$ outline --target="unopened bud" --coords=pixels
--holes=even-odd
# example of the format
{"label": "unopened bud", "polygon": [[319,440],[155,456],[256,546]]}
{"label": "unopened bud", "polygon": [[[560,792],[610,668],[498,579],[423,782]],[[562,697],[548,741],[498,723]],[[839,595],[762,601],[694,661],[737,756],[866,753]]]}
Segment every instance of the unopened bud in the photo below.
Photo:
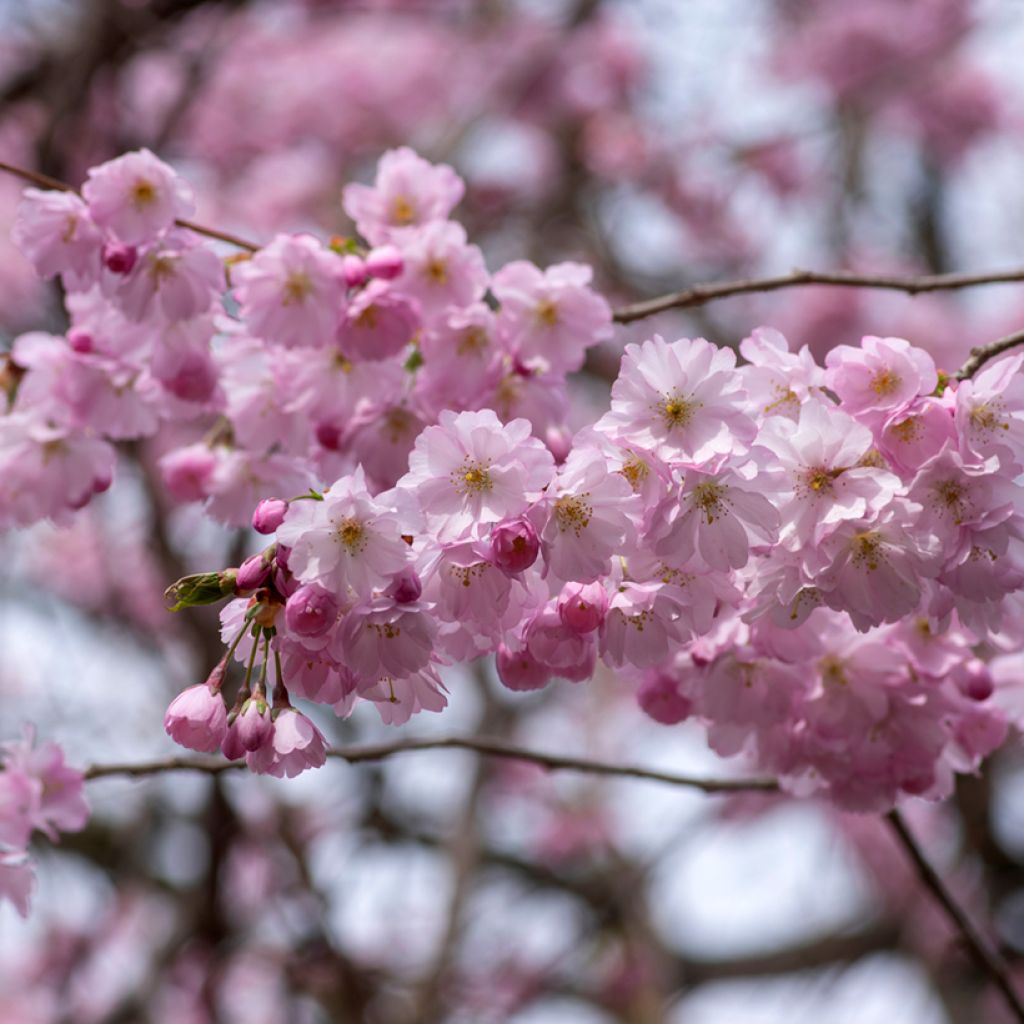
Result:
{"label": "unopened bud", "polygon": [[248,557],[237,570],[236,589],[239,593],[249,592],[257,589],[265,583],[270,574],[270,562],[263,553]]}
{"label": "unopened bud", "polygon": [[401,275],[404,269],[404,258],[399,249],[392,245],[382,245],[371,250],[365,260],[365,268],[370,276],[383,280],[392,280]]}
{"label": "unopened bud", "polygon": [[491,556],[495,565],[503,571],[509,574],[521,572],[533,565],[539,555],[540,543],[536,530],[530,521],[522,516],[502,521],[494,526],[491,533]]}
{"label": "unopened bud", "polygon": [[252,518],[252,528],[261,534],[268,535],[274,533],[282,523],[288,510],[288,502],[278,498],[263,499],[257,505]]}
{"label": "unopened bud", "polygon": [[393,576],[390,584],[385,591],[386,595],[390,597],[397,603],[405,604],[417,601],[422,593],[422,583],[418,574],[412,566],[407,566]]}
{"label": "unopened bud", "polygon": [[115,274],[126,275],[130,273],[136,264],[138,255],[136,247],[114,242],[109,242],[104,245],[102,253],[102,261],[107,270]]}

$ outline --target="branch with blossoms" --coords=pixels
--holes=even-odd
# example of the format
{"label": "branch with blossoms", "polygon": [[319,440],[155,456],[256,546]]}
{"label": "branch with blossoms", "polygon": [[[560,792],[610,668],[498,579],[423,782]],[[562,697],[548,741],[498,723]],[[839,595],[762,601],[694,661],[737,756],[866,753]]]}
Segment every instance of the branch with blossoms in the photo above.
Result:
{"label": "branch with blossoms", "polygon": [[[62,335],[27,334],[15,340],[8,362],[8,411],[0,420],[0,524],[66,519],[112,483],[115,443],[172,435],[159,467],[171,496],[265,539],[244,562],[182,579],[169,590],[176,610],[219,603],[223,653],[205,682],[183,691],[165,712],[165,730],[184,748],[225,757],[94,767],[88,778],[247,766],[254,773],[290,778],[334,758],[364,762],[411,750],[458,748],[562,769],[686,785],[712,792],[777,788],[770,780],[709,780],[531,751],[476,736],[417,740],[330,752],[321,731],[293,700],[323,704],[343,719],[372,707],[389,726],[448,706],[442,669],[494,655],[499,683],[516,693],[587,681],[603,663],[650,717],[667,726],[693,719],[720,755],[741,753],[788,792],[821,795],[846,810],[886,813],[908,797],[939,799],[1005,741],[1011,721],[994,696],[1004,669],[996,652],[1020,648],[1019,609],[1024,583],[1024,396],[1016,334],[976,351],[961,373],[949,379],[926,351],[889,336],[833,348],[823,366],[771,328],[758,328],[733,351],[694,338],[626,345],[608,409],[590,427],[571,432],[568,382],[593,346],[612,337],[615,316],[582,264],[514,261],[493,272],[451,214],[465,187],[453,170],[401,149],[383,155],[373,185],[347,184],[342,201],[359,237],[325,243],[312,235],[282,235],[227,266],[203,237],[233,239],[195,226],[190,186],[149,151],[130,153],[90,170],[82,190],[28,190],[13,235],[42,277],[61,276],[71,327]],[[766,287],[826,282],[792,277]],[[918,279],[911,290],[934,290],[936,279]]]}
{"label": "branch with blossoms", "polygon": [[[954,273],[923,275],[885,275],[838,271],[795,270],[785,274],[731,281],[698,284],[686,289],[614,309],[613,319],[616,323],[627,324],[668,311],[702,306],[718,300],[748,294],[769,292],[798,287],[827,286],[896,291],[911,295],[933,292],[958,290],[998,284],[1024,282],[1024,269],[975,273]],[[1024,341],[1024,333],[1012,335],[972,350],[971,356],[955,375],[959,379],[971,376],[984,362]],[[225,242],[250,253],[259,252],[260,245],[237,235],[177,217],[174,222],[178,226],[209,238]],[[43,174],[0,161],[0,170],[45,189],[76,192],[73,186]]]}
{"label": "branch with blossoms", "polygon": [[[616,762],[610,762],[531,750],[494,738],[475,736],[407,738],[399,741],[331,749],[326,750],[325,757],[353,764],[379,761],[404,753],[446,749],[462,750],[488,757],[529,763],[549,771],[560,770],[595,775],[634,779],[699,790],[709,794],[750,792],[777,793],[780,788],[775,780],[762,778],[704,778]],[[82,772],[86,780],[123,776],[138,778],[170,772],[187,771],[215,774],[245,766],[243,761],[227,761],[210,758],[183,757],[136,763],[93,765]]]}

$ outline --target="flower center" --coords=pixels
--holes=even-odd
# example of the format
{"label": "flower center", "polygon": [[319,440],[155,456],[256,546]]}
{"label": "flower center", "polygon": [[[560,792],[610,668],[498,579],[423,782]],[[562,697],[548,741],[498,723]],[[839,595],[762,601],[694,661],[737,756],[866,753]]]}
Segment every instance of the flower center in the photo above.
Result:
{"label": "flower center", "polygon": [[1009,430],[1009,423],[1005,420],[1000,419],[998,403],[983,402],[973,407],[969,415],[970,423],[973,429],[985,433],[990,433],[998,429]]}
{"label": "flower center", "polygon": [[478,326],[471,326],[463,332],[457,344],[456,351],[459,356],[473,356],[484,352],[489,347],[489,336],[483,328]]}
{"label": "flower center", "polygon": [[367,544],[366,530],[359,520],[350,517],[337,526],[337,536],[350,553],[354,555],[364,550]]}
{"label": "flower center", "polygon": [[556,500],[554,507],[554,512],[557,524],[562,532],[572,531],[578,538],[589,523],[593,512],[592,508],[585,499],[589,497],[589,492],[582,495],[564,495]]}
{"label": "flower center", "polygon": [[881,544],[881,539],[878,533],[874,531],[866,531],[855,534],[852,545],[852,563],[859,568],[865,568],[870,571],[876,570],[883,559],[883,554]]}
{"label": "flower center", "polygon": [[356,319],[355,324],[358,328],[372,330],[376,328],[378,323],[378,308],[372,304],[362,310]]}
{"label": "flower center", "polygon": [[286,277],[282,292],[282,304],[287,306],[303,302],[311,293],[313,289],[312,282],[308,274],[302,271],[292,271]]}
{"label": "flower center", "polygon": [[820,466],[806,469],[803,480],[803,485],[812,496],[831,496],[834,492],[834,480],[844,471],[840,469],[830,469]]}
{"label": "flower center", "polygon": [[639,492],[650,473],[650,466],[635,454],[631,454],[629,458],[622,467],[619,472],[626,478],[634,492]]}
{"label": "flower center", "polygon": [[834,655],[826,655],[819,662],[819,669],[822,675],[823,682],[826,686],[833,685],[847,686],[848,682],[842,660]]}
{"label": "flower center", "polygon": [[414,205],[410,199],[403,195],[397,195],[392,202],[392,223],[399,225],[406,225],[414,223],[416,219],[416,210]]}
{"label": "flower center", "polygon": [[966,489],[959,480],[950,479],[938,482],[934,488],[940,504],[951,517],[956,525],[961,525],[967,513],[969,504]]}
{"label": "flower center", "polygon": [[870,385],[875,394],[881,397],[887,396],[892,394],[897,390],[901,383],[901,377],[887,367],[876,372],[872,378]]}
{"label": "flower center", "polygon": [[909,443],[917,439],[921,436],[922,430],[920,420],[917,416],[912,416],[895,424],[890,428],[892,435],[898,440],[903,443]]}
{"label": "flower center", "polygon": [[461,466],[451,474],[451,480],[456,490],[464,496],[486,493],[492,490],[493,484],[488,468],[485,464],[472,460],[467,456]]}
{"label": "flower center", "polygon": [[138,210],[142,210],[154,203],[157,199],[157,190],[154,184],[146,179],[138,179],[133,185],[130,196],[132,205]]}
{"label": "flower center", "polygon": [[711,524],[723,515],[725,502],[725,487],[714,481],[704,481],[694,487],[692,494],[693,507],[703,515],[707,524]]}
{"label": "flower center", "polygon": [[659,410],[662,419],[667,429],[672,429],[679,426],[686,426],[691,420],[694,413],[700,404],[685,399],[676,392],[674,392],[666,397]]}
{"label": "flower center", "polygon": [[425,271],[425,275],[432,284],[439,286],[443,286],[448,283],[448,270],[447,263],[442,259],[435,257],[426,264]]}
{"label": "flower center", "polygon": [[535,311],[538,321],[544,326],[549,327],[553,327],[557,325],[559,321],[559,311],[556,303],[550,299],[543,299],[537,305]]}

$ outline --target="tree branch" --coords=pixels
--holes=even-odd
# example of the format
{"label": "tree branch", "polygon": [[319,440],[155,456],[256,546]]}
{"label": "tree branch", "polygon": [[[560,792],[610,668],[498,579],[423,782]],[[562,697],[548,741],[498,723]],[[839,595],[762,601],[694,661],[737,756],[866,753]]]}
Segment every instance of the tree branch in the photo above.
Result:
{"label": "tree branch", "polygon": [[[400,753],[441,749],[462,749],[486,756],[529,762],[551,770],[564,770],[590,774],[638,779],[700,790],[707,793],[779,792],[778,783],[771,778],[708,779],[634,766],[528,750],[495,738],[450,736],[434,738],[408,738],[394,742],[349,747],[328,751],[328,757],[354,763],[379,761]],[[245,767],[245,762],[201,757],[178,757],[159,761],[94,765],[85,769],[84,775],[87,780],[123,775],[137,778],[176,771],[195,771],[216,774]]]}
{"label": "tree branch", "polygon": [[893,809],[885,818],[912,861],[922,882],[928,888],[958,931],[978,968],[991,979],[1003,995],[1016,1020],[1024,1024],[1024,1004],[1010,980],[1008,968],[1000,956],[970,919],[966,911],[957,901],[925,856],[898,810]]}
{"label": "tree branch", "polygon": [[[45,174],[25,169],[0,161],[0,171],[6,172],[29,183],[44,189],[78,193],[78,190],[64,182]],[[257,252],[261,246],[233,234],[201,225],[189,220],[179,218],[175,220],[175,225],[216,240],[222,241],[250,252]]]}
{"label": "tree branch", "polygon": [[961,289],[990,284],[1024,282],[1024,268],[1011,270],[971,274],[958,273],[911,276],[864,274],[844,271],[824,272],[795,270],[788,274],[713,284],[699,284],[684,290],[623,307],[615,311],[614,320],[619,323],[628,323],[669,310],[700,306],[719,299],[743,294],[769,292],[793,287],[816,286],[838,286],[898,291],[913,295],[926,292]]}
{"label": "tree branch", "polygon": [[969,358],[955,375],[957,380],[961,380],[971,377],[984,363],[1010,349],[1024,343],[1024,331],[1018,331],[986,345],[973,348]]}

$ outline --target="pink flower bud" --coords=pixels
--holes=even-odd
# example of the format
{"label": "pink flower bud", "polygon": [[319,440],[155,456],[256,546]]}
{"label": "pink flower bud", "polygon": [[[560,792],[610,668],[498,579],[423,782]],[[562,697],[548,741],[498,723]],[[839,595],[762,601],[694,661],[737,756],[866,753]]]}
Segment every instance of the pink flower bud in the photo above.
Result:
{"label": "pink flower bud", "polygon": [[393,245],[382,245],[371,250],[365,259],[365,268],[370,276],[384,280],[393,280],[402,274],[404,267],[404,258],[401,252]]}
{"label": "pink flower bud", "polygon": [[643,682],[637,696],[641,708],[650,717],[661,724],[670,725],[683,721],[690,715],[693,709],[692,701],[680,691],[676,680],[665,674],[653,673]]}
{"label": "pink flower bud", "polygon": [[558,465],[564,462],[572,449],[572,441],[570,433],[563,427],[552,426],[546,430],[544,439],[545,444]]}
{"label": "pink flower bud", "polygon": [[968,698],[979,702],[987,700],[993,693],[995,688],[994,681],[987,665],[983,662],[976,658],[969,661],[956,676],[957,685],[961,692]]}
{"label": "pink flower bud", "polygon": [[222,754],[229,760],[235,761],[246,755],[246,748],[243,746],[238,726],[238,718],[236,718],[227,728],[220,747]]}
{"label": "pink flower bud", "polygon": [[123,275],[129,274],[135,266],[137,259],[137,249],[133,246],[115,242],[109,242],[104,245],[102,253],[102,261],[105,267],[114,274]]}
{"label": "pink flower bud", "polygon": [[513,652],[502,643],[497,650],[496,664],[499,679],[506,688],[515,691],[526,691],[540,689],[550,681],[551,673],[549,669],[533,658],[527,649]]}
{"label": "pink flower bud", "polygon": [[260,534],[267,535],[274,533],[282,523],[288,510],[288,502],[278,498],[263,499],[257,505],[252,518],[252,528]]}
{"label": "pink flower bud", "polygon": [[190,749],[202,752],[213,752],[220,746],[227,732],[227,714],[223,699],[218,692],[214,692],[208,684],[200,684],[186,689],[173,700],[165,713],[164,725],[166,732],[178,743]]}
{"label": "pink flower bud", "polygon": [[236,580],[236,590],[241,593],[256,590],[265,583],[270,573],[270,566],[262,553],[248,557],[238,569]]}
{"label": "pink flower bud", "polygon": [[316,584],[305,584],[297,589],[288,599],[285,610],[285,620],[289,631],[301,637],[317,637],[322,635],[335,625],[338,612],[338,602],[334,595],[324,588]]}
{"label": "pink flower bud", "polygon": [[536,529],[524,516],[501,521],[493,527],[491,534],[491,558],[495,565],[506,573],[511,574],[521,572],[533,565],[539,554],[540,544]]}
{"label": "pink flower bud", "polygon": [[397,603],[410,603],[418,600],[422,593],[422,583],[418,574],[412,566],[407,566],[393,576],[391,583],[385,591],[386,595],[390,597]]}
{"label": "pink flower bud", "polygon": [[341,445],[341,429],[335,424],[328,421],[319,422],[315,427],[315,434],[317,442],[324,448],[331,451],[336,451],[340,449]]}
{"label": "pink flower bud", "polygon": [[346,285],[350,287],[357,287],[365,283],[369,276],[366,265],[360,257],[354,254],[346,254],[342,259],[342,276]]}
{"label": "pink flower bud", "polygon": [[608,595],[601,581],[585,584],[571,582],[564,585],[558,600],[558,613],[562,623],[565,627],[580,634],[592,632],[602,624],[608,607]]}
{"label": "pink flower bud", "polygon": [[251,698],[243,704],[242,710],[234,724],[234,728],[237,733],[237,738],[244,750],[251,752],[270,742],[273,732],[273,724],[269,705],[265,700],[258,698]]}
{"label": "pink flower bud", "polygon": [[74,351],[81,354],[89,353],[93,351],[95,346],[94,338],[90,332],[82,328],[73,327],[68,330],[66,337],[69,347]]}

